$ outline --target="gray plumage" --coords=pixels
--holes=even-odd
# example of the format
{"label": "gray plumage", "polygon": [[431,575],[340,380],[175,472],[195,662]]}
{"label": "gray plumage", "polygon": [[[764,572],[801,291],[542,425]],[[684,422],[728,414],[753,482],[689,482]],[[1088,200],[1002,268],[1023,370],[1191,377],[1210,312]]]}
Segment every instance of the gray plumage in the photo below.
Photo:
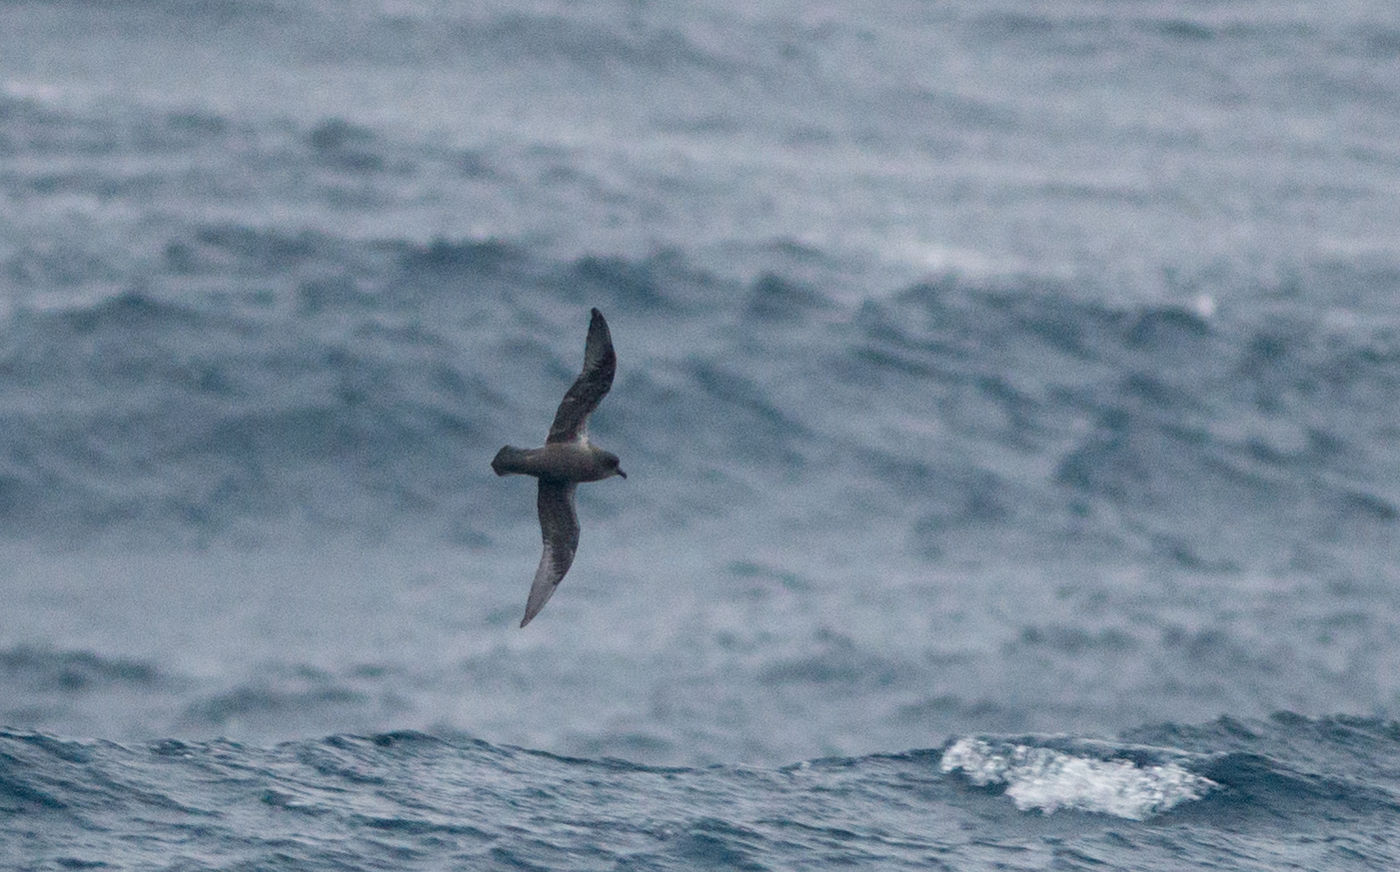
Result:
{"label": "gray plumage", "polygon": [[592,444],[587,437],[587,419],[609,391],[616,371],[616,358],[607,324],[599,309],[592,308],[582,371],[561,401],[543,447],[534,449],[522,449],[507,445],[499,450],[491,465],[497,475],[524,474],[539,478],[537,508],[544,548],[530,590],[521,627],[525,627],[544,606],[572,564],[580,533],[574,499],[577,483],[601,480],[615,475],[626,478],[615,455]]}

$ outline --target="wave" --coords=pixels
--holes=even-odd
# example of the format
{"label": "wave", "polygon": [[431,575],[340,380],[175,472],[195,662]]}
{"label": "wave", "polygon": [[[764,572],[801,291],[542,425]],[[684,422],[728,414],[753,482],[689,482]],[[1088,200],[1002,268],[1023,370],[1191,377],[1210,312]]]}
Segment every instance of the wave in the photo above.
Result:
{"label": "wave", "polygon": [[[192,229],[165,245],[166,280],[79,304],[22,306],[0,325],[0,511],[12,536],[59,529],[64,537],[146,526],[174,536],[206,536],[263,518],[365,528],[471,512],[480,538],[495,512],[476,495],[479,462],[504,440],[531,438],[517,423],[550,408],[577,365],[575,312],[599,304],[618,322],[621,374],[596,433],[666,481],[703,481],[687,510],[710,514],[732,504],[739,483],[852,492],[867,509],[907,517],[910,550],[938,555],[982,531],[1013,530],[1030,540],[1129,550],[1195,568],[1221,569],[1301,559],[1316,545],[1362,541],[1400,517],[1400,481],[1375,471],[1393,467],[1386,411],[1400,398],[1400,339],[1386,324],[1321,323],[1274,310],[1202,303],[1110,305],[1041,279],[983,282],[949,276],[851,307],[818,285],[769,272],[746,283],[693,268],[675,251],[640,259],[588,256],[560,261],[517,244],[486,240],[361,242],[314,232],[289,234],[221,223]],[[221,290],[178,290],[189,281]]]}
{"label": "wave", "polygon": [[1000,786],[1020,810],[1033,809],[1049,814],[1061,809],[1079,810],[1138,820],[1169,811],[1183,803],[1198,800],[1221,786],[1215,781],[1194,773],[1162,751],[1116,746],[1110,754],[1072,753],[1053,748],[1010,742],[971,738],[957,740],[944,750],[939,768],[945,773],[960,772],[975,786]]}
{"label": "wave", "polygon": [[0,678],[6,685],[17,685],[29,692],[57,691],[79,693],[96,688],[115,686],[152,687],[165,684],[168,679],[158,667],[148,662],[100,655],[86,650],[61,650],[30,645],[17,645],[0,650]]}
{"label": "wave", "polygon": [[[442,856],[515,859],[548,868],[578,865],[578,858],[668,866],[708,859],[763,868],[822,857],[913,868],[934,855],[966,867],[988,843],[1027,848],[1045,838],[1093,852],[1112,844],[1183,861],[1224,840],[1261,839],[1260,850],[1286,852],[1276,833],[1296,831],[1304,841],[1319,826],[1365,834],[1393,819],[1400,797],[1382,778],[1400,756],[1400,728],[1392,722],[1279,715],[1265,721],[1221,721],[1199,727],[1167,725],[1142,729],[1143,733],[1189,737],[1185,747],[1069,737],[960,737],[935,750],[815,760],[775,770],[733,766],[649,767],[618,760],[565,757],[462,737],[407,731],[295,741],[269,747],[169,739],[136,745],[74,740],[0,729],[0,811],[31,833],[23,854],[34,859],[109,850],[108,862],[138,862],[175,834],[206,859],[265,857],[275,864],[323,861],[349,868],[375,868],[390,856],[422,864]],[[6,827],[0,846],[20,836]],[[1388,851],[1361,847],[1369,860]],[[515,821],[531,821],[526,839]]]}
{"label": "wave", "polygon": [[[197,701],[187,706],[184,721],[198,732],[209,732],[210,728],[227,729],[229,725],[260,719],[270,718],[283,725],[289,720],[303,720],[309,723],[327,720],[326,709],[334,712],[361,707],[368,702],[368,694],[317,670],[303,669],[284,674],[271,674]],[[341,721],[352,715],[342,714]]]}
{"label": "wave", "polygon": [[[817,288],[768,273],[748,285],[693,270],[672,252],[639,261],[591,256],[559,263],[500,242],[376,243],[212,224],[166,246],[175,276],[276,277],[284,291],[204,294],[133,290],[68,307],[21,309],[0,328],[0,399],[7,398],[0,506],[11,530],[108,528],[136,523],[215,530],[249,516],[276,515],[355,525],[372,515],[459,510],[451,495],[470,491],[472,459],[515,430],[514,416],[547,406],[575,366],[565,314],[591,301],[623,317],[623,368],[600,433],[647,461],[671,463],[676,474],[801,478],[808,469],[829,469],[910,502],[912,535],[934,547],[970,526],[1040,526],[1039,535],[1103,535],[1195,565],[1239,564],[1251,537],[1322,539],[1391,522],[1400,515],[1398,484],[1364,471],[1386,463],[1383,411],[1400,393],[1400,347],[1388,329],[1336,329],[1292,319],[1167,305],[1112,307],[1039,282],[988,287],[949,277],[849,311]],[[1014,472],[1028,462],[1048,470],[1039,481]],[[517,364],[550,378],[518,378]],[[966,501],[938,505],[945,494],[967,494]]]}
{"label": "wave", "polygon": [[[1059,737],[970,737],[956,739],[943,749],[940,771],[959,774],[973,786],[990,788],[1010,799],[1018,810],[1051,814],[1063,810],[1096,813],[1134,821],[1166,815],[1220,815],[1235,818],[1304,818],[1326,805],[1339,815],[1391,815],[1400,809],[1400,792],[1369,767],[1390,767],[1400,749],[1400,732],[1394,722],[1352,717],[1311,719],[1282,712],[1268,721],[1242,721],[1226,718],[1202,728],[1160,727],[1131,731],[1138,735],[1212,735],[1215,741],[1193,742],[1190,748]],[[1367,764],[1357,765],[1357,757],[1369,758]]]}

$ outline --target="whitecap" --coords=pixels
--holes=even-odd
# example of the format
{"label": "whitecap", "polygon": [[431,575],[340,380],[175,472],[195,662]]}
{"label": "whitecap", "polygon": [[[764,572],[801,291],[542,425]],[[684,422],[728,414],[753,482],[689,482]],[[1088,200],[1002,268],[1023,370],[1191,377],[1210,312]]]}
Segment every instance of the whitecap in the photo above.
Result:
{"label": "whitecap", "polygon": [[944,773],[961,771],[968,780],[979,786],[1005,784],[1005,792],[1020,810],[1038,809],[1046,815],[1063,808],[1092,812],[1137,820],[1166,811],[1184,802],[1200,799],[1219,785],[1174,762],[1142,765],[1129,759],[1104,759],[1065,752],[1048,748],[962,737],[944,751],[939,769]]}

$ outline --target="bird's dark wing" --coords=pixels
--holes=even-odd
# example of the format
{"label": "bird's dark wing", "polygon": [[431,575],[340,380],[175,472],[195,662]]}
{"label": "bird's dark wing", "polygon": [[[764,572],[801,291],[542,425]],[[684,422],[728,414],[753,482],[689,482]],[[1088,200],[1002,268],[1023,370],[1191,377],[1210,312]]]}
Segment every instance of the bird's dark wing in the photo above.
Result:
{"label": "bird's dark wing", "polygon": [[573,441],[585,436],[588,417],[608,392],[612,384],[616,368],[616,358],[607,323],[599,310],[593,307],[586,342],[583,368],[579,376],[566,393],[557,411],[546,441],[550,443]]}
{"label": "bird's dark wing", "polygon": [[576,551],[579,537],[579,526],[574,503],[575,483],[541,479],[539,483],[537,505],[543,540],[543,553],[532,583],[523,620],[519,626],[525,627],[544,606],[570,567]]}

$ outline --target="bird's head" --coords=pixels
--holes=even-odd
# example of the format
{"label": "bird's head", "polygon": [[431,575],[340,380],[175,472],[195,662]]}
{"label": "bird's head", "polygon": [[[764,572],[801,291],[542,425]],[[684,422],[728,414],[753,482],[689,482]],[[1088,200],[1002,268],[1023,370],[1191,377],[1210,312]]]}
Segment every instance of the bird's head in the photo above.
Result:
{"label": "bird's head", "polygon": [[602,451],[600,455],[604,470],[610,475],[616,475],[626,479],[628,475],[620,468],[620,460],[616,455],[606,451]]}

